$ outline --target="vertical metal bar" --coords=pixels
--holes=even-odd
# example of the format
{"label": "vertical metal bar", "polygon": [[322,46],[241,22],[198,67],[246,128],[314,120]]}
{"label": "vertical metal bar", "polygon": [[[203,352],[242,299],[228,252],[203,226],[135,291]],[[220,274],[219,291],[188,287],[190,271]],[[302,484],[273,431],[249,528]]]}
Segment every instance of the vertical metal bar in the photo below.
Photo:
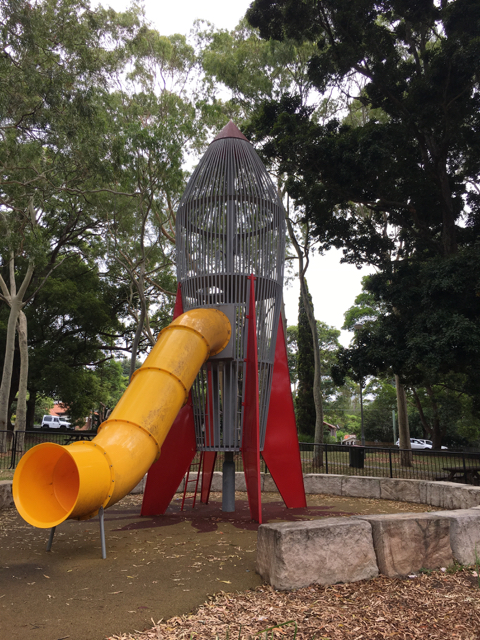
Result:
{"label": "vertical metal bar", "polygon": [[330,473],[329,472],[328,467],[328,445],[325,445],[325,458],[326,474]]}
{"label": "vertical metal bar", "polygon": [[[11,446],[11,456],[9,469],[14,469],[16,466],[16,452],[17,434],[15,431],[12,433]],[[6,437],[8,438],[8,433],[7,431]]]}
{"label": "vertical metal bar", "polygon": [[102,559],[106,559],[106,546],[105,539],[104,516],[104,510],[103,506],[100,508],[98,513],[99,517],[100,531],[101,543],[101,547]]}
{"label": "vertical metal bar", "polygon": [[48,541],[47,543],[46,550],[48,552],[52,551],[51,550],[52,545],[54,536],[56,530],[56,526],[55,526],[51,528]]}
{"label": "vertical metal bar", "polygon": [[390,474],[390,478],[393,478],[393,471],[391,450],[390,448],[388,452],[389,454],[389,460]]}

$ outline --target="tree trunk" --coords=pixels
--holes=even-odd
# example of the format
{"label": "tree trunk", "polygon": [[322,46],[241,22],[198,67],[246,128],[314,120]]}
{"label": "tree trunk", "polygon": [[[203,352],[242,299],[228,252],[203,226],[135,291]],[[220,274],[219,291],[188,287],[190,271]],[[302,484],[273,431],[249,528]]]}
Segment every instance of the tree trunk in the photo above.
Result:
{"label": "tree trunk", "polygon": [[27,320],[23,311],[19,311],[17,330],[20,353],[20,366],[19,387],[17,399],[17,407],[14,431],[16,432],[16,443],[17,451],[23,452],[26,426],[27,402],[28,366],[29,365],[28,358],[27,325]]}
{"label": "tree trunk", "polygon": [[20,287],[17,294],[15,275],[15,268],[14,257],[12,254],[8,263],[9,271],[9,291],[2,276],[0,274],[0,288],[3,295],[3,298],[10,308],[7,330],[5,349],[4,363],[0,388],[0,452],[6,451],[6,432],[9,422],[9,398],[13,369],[13,365],[15,349],[15,340],[18,318],[23,306],[23,298],[30,283],[34,271],[33,263],[29,263],[26,274]]}
{"label": "tree trunk", "polygon": [[431,385],[427,384],[425,388],[430,399],[433,412],[433,422],[431,431],[432,435],[432,449],[441,449],[442,435],[440,424],[440,417],[437,403],[434,392]]}
{"label": "tree trunk", "polygon": [[[314,443],[321,446],[314,447],[314,451],[313,466],[319,467],[323,466],[323,406],[321,388],[321,365],[317,326],[314,314],[313,302],[310,301],[306,284],[305,275],[309,263],[308,258],[309,248],[308,250],[309,236],[308,226],[305,234],[306,238],[306,245],[304,251],[300,246],[294,232],[293,225],[287,214],[286,219],[287,228],[291,241],[295,248],[299,262],[299,268],[300,288],[305,310],[312,335],[314,358],[314,387],[313,392],[316,415],[314,438]],[[306,263],[304,266],[304,255],[306,258]]]}
{"label": "tree trunk", "polygon": [[395,379],[397,398],[398,424],[399,432],[400,461],[402,466],[412,467],[412,458],[409,427],[406,396],[404,387],[401,383],[398,375],[395,375]]}
{"label": "tree trunk", "polygon": [[[314,437],[314,443],[319,445],[323,444],[324,439],[323,428],[323,405],[321,389],[321,365],[317,326],[314,314],[313,304],[308,294],[305,278],[301,276],[300,284],[303,302],[309,325],[312,333],[314,360],[314,376],[313,395],[316,415]],[[319,467],[323,466],[323,446],[315,446],[314,451],[313,465]]]}
{"label": "tree trunk", "polygon": [[29,392],[27,402],[27,416],[26,429],[29,430],[33,429],[34,425],[37,394],[34,390],[30,389]]}
{"label": "tree trunk", "polygon": [[21,304],[16,298],[11,301],[9,317],[7,327],[7,334],[5,346],[4,367],[3,365],[2,380],[0,386],[0,452],[5,452],[6,448],[6,432],[8,428],[9,421],[8,417],[10,389],[13,370],[13,365],[15,349],[16,326],[21,308]]}

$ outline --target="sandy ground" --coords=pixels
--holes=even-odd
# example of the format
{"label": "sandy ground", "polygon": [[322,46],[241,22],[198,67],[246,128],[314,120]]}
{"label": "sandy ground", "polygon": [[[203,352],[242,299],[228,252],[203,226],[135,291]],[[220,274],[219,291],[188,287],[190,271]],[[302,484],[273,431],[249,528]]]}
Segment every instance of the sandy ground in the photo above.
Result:
{"label": "sandy ground", "polygon": [[[49,531],[34,528],[24,522],[13,508],[0,511],[0,638],[12,640],[103,640],[108,637],[148,629],[153,623],[190,612],[205,602],[210,595],[221,592],[239,592],[261,586],[261,579],[255,572],[256,540],[257,524],[251,521],[245,494],[237,494],[235,514],[221,513],[221,496],[213,493],[209,505],[196,504],[195,510],[180,512],[178,499],[174,500],[164,516],[143,518],[139,515],[142,496],[128,496],[105,513],[107,559],[102,561],[98,519],[86,521],[67,521],[57,528],[51,553],[45,551]],[[386,501],[328,496],[308,496],[308,509],[286,510],[278,494],[262,494],[264,522],[361,514],[426,511],[428,506]]]}

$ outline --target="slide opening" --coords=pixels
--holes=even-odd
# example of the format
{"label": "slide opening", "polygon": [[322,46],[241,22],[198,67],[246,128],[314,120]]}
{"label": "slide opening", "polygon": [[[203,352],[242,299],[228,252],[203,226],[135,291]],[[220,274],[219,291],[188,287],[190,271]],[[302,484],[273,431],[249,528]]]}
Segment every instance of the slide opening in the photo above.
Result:
{"label": "slide opening", "polygon": [[73,456],[68,452],[66,447],[52,443],[44,443],[35,447],[25,454],[20,461],[15,475],[13,490],[15,501],[18,509],[23,518],[32,525],[42,528],[49,528],[61,523],[70,515],[78,499],[80,484],[79,472]]}

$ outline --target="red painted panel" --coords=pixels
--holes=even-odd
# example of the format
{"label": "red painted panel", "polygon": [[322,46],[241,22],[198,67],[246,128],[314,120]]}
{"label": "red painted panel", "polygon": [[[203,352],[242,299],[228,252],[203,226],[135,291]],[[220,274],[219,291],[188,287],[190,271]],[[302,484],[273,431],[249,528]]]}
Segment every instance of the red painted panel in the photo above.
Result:
{"label": "red painted panel", "polygon": [[149,468],[142,506],[141,515],[147,516],[164,514],[184,476],[188,470],[196,452],[196,442],[193,413],[193,409],[190,402],[181,409],[168,434],[162,446],[160,458]]}
{"label": "red painted panel", "polygon": [[183,314],[183,304],[181,292],[181,284],[179,283],[177,288],[177,292],[176,297],[174,308],[172,320],[174,320],[179,316]]}
{"label": "red painted panel", "polygon": [[[151,467],[148,471],[142,506],[141,515],[147,516],[163,514],[170,503],[182,479],[189,468],[196,452],[196,441],[193,412],[190,396],[189,401],[179,412],[162,446],[160,457]],[[180,284],[177,291],[173,320],[183,313],[183,308]]]}
{"label": "red painted panel", "polygon": [[285,337],[282,318],[280,317],[277,335],[272,384],[264,447],[262,455],[269,470],[285,503],[288,508],[302,508],[306,506],[306,502],[299,447],[289,373]]}
{"label": "red painted panel", "polygon": [[259,428],[259,397],[258,364],[254,285],[255,278],[250,276],[250,289],[248,313],[247,355],[246,359],[244,409],[242,449],[242,454],[251,518],[257,522],[262,524],[260,473]]}
{"label": "red painted panel", "polygon": [[201,502],[205,504],[209,504],[208,503],[213,477],[214,468],[217,455],[217,451],[204,451],[203,466],[202,478],[201,493]]}

